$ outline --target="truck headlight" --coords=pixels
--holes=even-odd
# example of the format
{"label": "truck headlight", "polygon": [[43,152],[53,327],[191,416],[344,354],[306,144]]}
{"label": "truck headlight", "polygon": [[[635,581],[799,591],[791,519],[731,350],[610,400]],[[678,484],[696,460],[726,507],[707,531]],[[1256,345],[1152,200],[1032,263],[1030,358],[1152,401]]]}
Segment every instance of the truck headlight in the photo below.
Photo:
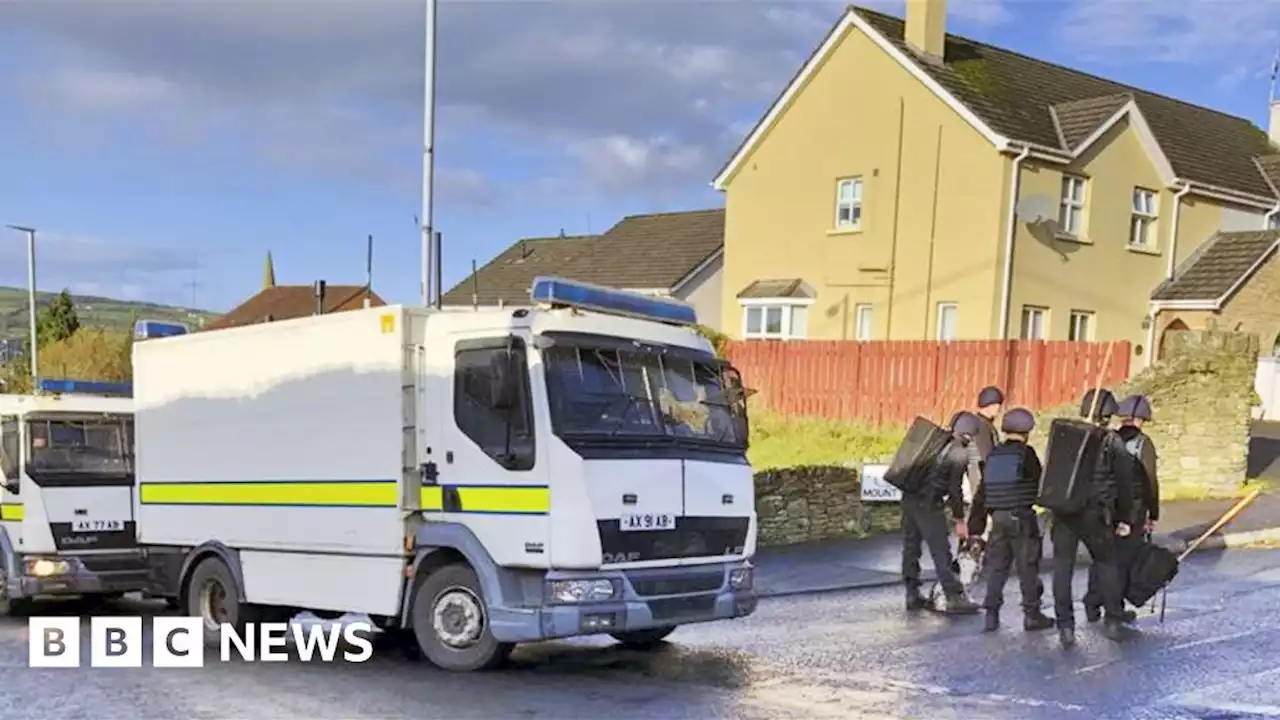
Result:
{"label": "truck headlight", "polygon": [[749,567],[731,568],[729,575],[729,586],[731,590],[742,590],[751,589],[753,584],[753,568]]}
{"label": "truck headlight", "polygon": [[49,558],[27,558],[25,562],[26,574],[35,577],[47,577],[68,574],[71,570],[71,564],[64,560]]}
{"label": "truck headlight", "polygon": [[605,579],[585,579],[583,580],[558,580],[549,582],[549,592],[551,599],[557,602],[570,603],[597,602],[613,599],[617,593],[617,588],[611,580]]}

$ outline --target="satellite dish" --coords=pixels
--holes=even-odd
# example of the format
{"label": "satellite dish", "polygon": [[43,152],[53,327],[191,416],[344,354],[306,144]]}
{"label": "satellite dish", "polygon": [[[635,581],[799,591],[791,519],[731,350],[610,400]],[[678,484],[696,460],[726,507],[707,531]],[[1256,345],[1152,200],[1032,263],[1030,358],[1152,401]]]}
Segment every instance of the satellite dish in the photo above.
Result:
{"label": "satellite dish", "polygon": [[1033,224],[1057,219],[1056,212],[1056,202],[1048,196],[1040,194],[1031,194],[1020,199],[1015,207],[1015,214],[1026,223]]}

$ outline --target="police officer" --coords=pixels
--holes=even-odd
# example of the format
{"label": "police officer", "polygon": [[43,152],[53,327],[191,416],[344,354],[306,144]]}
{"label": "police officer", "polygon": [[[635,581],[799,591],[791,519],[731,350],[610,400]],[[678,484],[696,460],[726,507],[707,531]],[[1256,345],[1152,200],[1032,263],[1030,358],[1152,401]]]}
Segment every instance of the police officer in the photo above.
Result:
{"label": "police officer", "polygon": [[984,464],[984,477],[976,493],[968,531],[971,538],[983,534],[989,513],[992,526],[986,549],[986,568],[989,573],[985,600],[986,618],[984,630],[990,632],[998,629],[1004,590],[1012,568],[1016,566],[1021,589],[1025,631],[1037,631],[1053,628],[1054,621],[1043,614],[1040,608],[1043,587],[1038,577],[1042,550],[1042,537],[1033,506],[1037,497],[1042,468],[1037,452],[1026,443],[1036,424],[1033,415],[1024,408],[1014,408],[1004,415],[1001,428],[1006,440],[995,447]]}
{"label": "police officer", "polygon": [[985,460],[1000,440],[994,424],[1000,413],[1005,400],[1003,392],[997,386],[988,386],[980,391],[977,401],[976,415],[981,424],[981,428],[973,437],[978,447],[981,457]]}
{"label": "police officer", "polygon": [[960,417],[952,428],[952,440],[944,450],[919,492],[903,494],[901,503],[903,540],[903,574],[907,592],[907,610],[922,610],[930,604],[920,591],[920,560],[924,544],[928,546],[938,580],[946,596],[945,612],[949,614],[975,614],[979,609],[965,594],[963,586],[952,567],[951,547],[948,529],[948,514],[961,540],[967,536],[962,493],[962,483],[969,457],[968,446],[977,421]]}
{"label": "police officer", "polygon": [[[1120,462],[1123,458],[1119,456],[1120,443],[1119,436],[1110,427],[1113,415],[1117,412],[1118,405],[1112,392],[1105,388],[1100,388],[1095,402],[1095,390],[1088,390],[1081,401],[1080,416],[1099,427],[1106,429],[1105,443],[1117,452],[1117,462],[1113,465],[1117,474],[1124,474],[1126,485],[1132,481],[1127,464]],[[1086,617],[1089,622],[1096,622],[1101,620],[1104,603],[1098,579],[1098,565],[1091,564],[1088,574],[1088,588],[1083,600]],[[1123,599],[1127,578],[1127,574],[1122,551],[1125,538],[1116,537],[1114,541],[1116,546],[1117,582],[1120,588],[1120,594]],[[1136,613],[1123,608],[1119,617],[1125,622],[1133,622],[1136,618]]]}
{"label": "police officer", "polygon": [[[1122,451],[1110,432],[1104,438],[1096,463],[1090,474],[1090,499],[1084,510],[1078,513],[1053,513],[1051,539],[1054,556],[1053,589],[1056,619],[1061,643],[1068,648],[1076,644],[1072,590],[1072,582],[1079,545],[1083,542],[1090,555],[1097,577],[1096,588],[1106,611],[1103,635],[1115,641],[1123,640],[1128,633],[1123,618],[1123,596],[1116,561],[1116,537],[1131,532],[1126,521],[1132,514],[1131,494],[1125,472],[1117,472],[1117,461]],[[1086,393],[1081,406],[1081,415],[1098,423],[1101,414],[1098,409],[1104,406],[1111,410],[1104,395],[1095,403],[1092,393]]]}

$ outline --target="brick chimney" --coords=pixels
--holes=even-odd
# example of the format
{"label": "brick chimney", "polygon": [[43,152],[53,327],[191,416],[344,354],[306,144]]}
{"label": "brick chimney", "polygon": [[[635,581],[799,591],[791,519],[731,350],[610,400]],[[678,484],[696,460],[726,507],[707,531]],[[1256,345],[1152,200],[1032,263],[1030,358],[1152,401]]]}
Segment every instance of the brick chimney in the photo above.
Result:
{"label": "brick chimney", "polygon": [[924,55],[939,61],[943,60],[945,38],[946,0],[906,0],[905,40],[913,48]]}

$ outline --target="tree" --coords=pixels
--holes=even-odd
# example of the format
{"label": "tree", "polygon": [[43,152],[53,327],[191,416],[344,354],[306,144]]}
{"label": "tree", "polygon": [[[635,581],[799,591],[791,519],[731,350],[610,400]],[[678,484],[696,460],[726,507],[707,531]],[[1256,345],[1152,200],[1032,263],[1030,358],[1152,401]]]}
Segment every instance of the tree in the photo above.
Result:
{"label": "tree", "polygon": [[73,300],[68,290],[64,288],[59,295],[55,297],[50,306],[40,312],[37,317],[37,333],[38,343],[41,348],[49,344],[63,341],[72,337],[80,329],[80,324]]}
{"label": "tree", "polygon": [[90,329],[86,329],[70,337],[41,348],[39,359],[41,377],[90,381],[123,382],[131,380],[131,356],[132,336],[128,333]]}

